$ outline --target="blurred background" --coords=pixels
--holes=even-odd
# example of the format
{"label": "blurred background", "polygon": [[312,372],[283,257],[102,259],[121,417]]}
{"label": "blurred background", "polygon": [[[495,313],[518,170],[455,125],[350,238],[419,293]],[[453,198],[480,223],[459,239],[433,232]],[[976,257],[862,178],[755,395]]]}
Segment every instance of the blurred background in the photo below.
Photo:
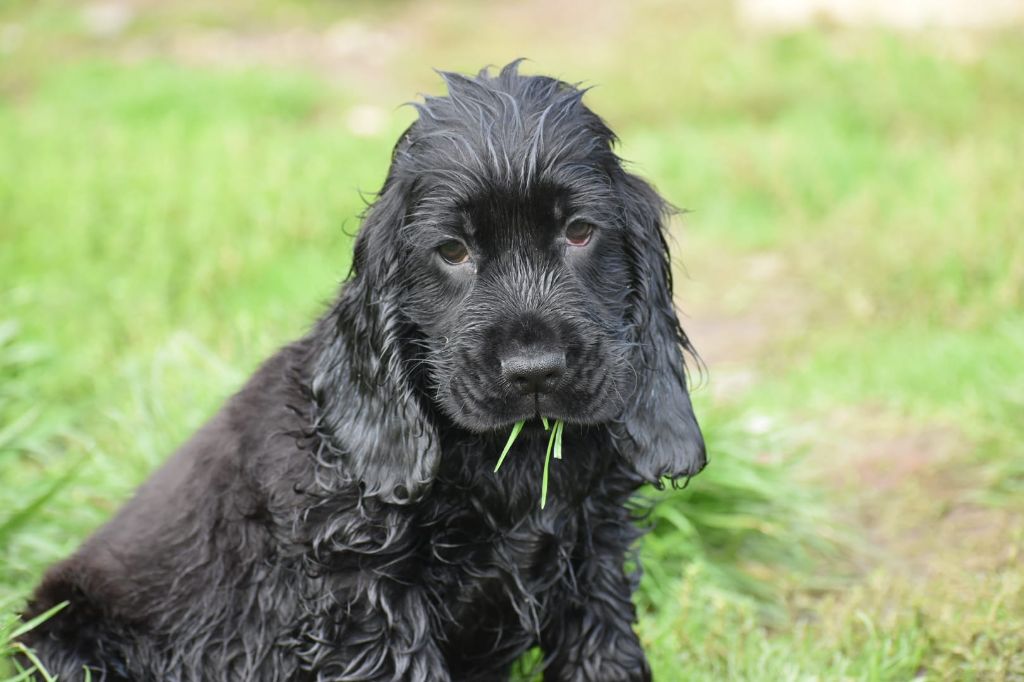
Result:
{"label": "blurred background", "polygon": [[1016,0],[841,0],[428,2],[311,0],[113,0],[95,3],[0,1],[0,678],[20,625],[15,615],[44,568],[73,549],[279,345],[302,334],[345,276],[363,202],[383,181],[392,144],[413,113],[401,103],[444,90],[432,68],[471,71],[528,56],[524,69],[594,86],[586,100],[621,135],[621,153],[685,213],[673,224],[677,304],[709,371],[693,376],[712,463],[685,491],[664,494],[644,544],[639,628],[659,680],[1024,680],[1024,3]]}

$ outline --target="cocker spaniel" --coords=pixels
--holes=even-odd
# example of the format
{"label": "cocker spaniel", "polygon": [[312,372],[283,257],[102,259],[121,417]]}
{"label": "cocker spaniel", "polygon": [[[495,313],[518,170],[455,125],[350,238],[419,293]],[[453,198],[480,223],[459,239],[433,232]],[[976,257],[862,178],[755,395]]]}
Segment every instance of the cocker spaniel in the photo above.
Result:
{"label": "cocker spaniel", "polygon": [[[584,91],[553,78],[520,75],[514,62],[495,75],[443,74],[449,94],[415,104],[419,117],[397,141],[386,182],[366,215],[355,245],[353,271],[335,301],[306,336],[280,350],[74,555],[50,569],[26,610],[30,617],[66,601],[66,607],[24,638],[49,670],[68,680],[196,680],[506,680],[517,657],[539,645],[546,680],[647,680],[651,674],[635,632],[629,552],[640,535],[630,498],[642,486],[688,479],[705,465],[704,443],[688,395],[683,356],[689,346],[673,308],[662,199],[646,182],[626,172],[613,150],[614,134],[582,101]],[[549,435],[540,419],[560,422],[564,456],[544,464]],[[526,422],[499,472],[493,468],[513,425]],[[539,506],[541,480],[551,465],[547,507]]]}

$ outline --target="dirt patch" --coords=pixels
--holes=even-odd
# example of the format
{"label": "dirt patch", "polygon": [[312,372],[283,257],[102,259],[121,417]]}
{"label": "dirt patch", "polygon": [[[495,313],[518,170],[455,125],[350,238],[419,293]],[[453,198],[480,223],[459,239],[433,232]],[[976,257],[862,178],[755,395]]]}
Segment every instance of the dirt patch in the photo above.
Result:
{"label": "dirt patch", "polygon": [[[633,11],[625,4],[608,3],[595,5],[577,0],[529,0],[515,4],[459,3],[408,3],[356,16],[340,5],[336,11],[305,15],[298,11],[274,23],[245,21],[246,11],[237,6],[218,9],[185,3],[175,10],[149,0],[113,0],[85,5],[80,14],[83,28],[96,42],[97,49],[109,48],[128,61],[162,58],[197,66],[238,69],[257,66],[309,72],[326,81],[346,85],[377,104],[402,102],[410,98],[410,88],[430,77],[428,68],[453,68],[455,64],[417,64],[424,72],[403,79],[412,55],[437,53],[435,44],[442,41],[455,60],[460,56],[513,54],[528,36],[530,45],[559,44],[565,40],[565,28],[571,25],[575,47],[596,59],[628,28]],[[131,31],[132,26],[146,26],[146,31]],[[480,26],[490,27],[486,32],[473,29]],[[472,62],[476,69],[485,64]]]}
{"label": "dirt patch", "polygon": [[755,384],[777,345],[804,333],[813,301],[812,296],[792,276],[794,269],[783,253],[772,251],[749,253],[722,253],[721,245],[690,238],[683,244],[677,244],[675,251],[682,254],[689,267],[684,268],[680,259],[674,267],[676,299],[684,329],[708,369],[708,386],[716,402],[738,399]]}
{"label": "dirt patch", "polygon": [[[1019,570],[1024,533],[1024,513],[977,504],[976,493],[985,487],[970,438],[950,423],[919,420],[881,406],[859,405],[813,416],[804,446],[810,483],[821,488],[838,521],[853,532],[852,555],[821,569],[828,573],[846,575],[850,580],[844,589],[823,597],[808,593],[796,599],[812,611],[827,610],[832,602],[894,618],[926,618],[926,630],[942,640],[970,639],[1003,632],[990,621],[995,609],[982,601],[995,603],[1024,578]],[[762,373],[779,370],[776,352],[784,347],[792,359],[793,343],[802,343],[822,302],[815,290],[802,283],[787,254],[769,251],[753,253],[722,253],[722,244],[691,237],[677,248],[690,268],[676,267],[676,292],[683,324],[709,368],[708,386],[715,401],[739,399],[757,384]],[[943,651],[940,665],[953,670],[955,656],[984,656],[972,643],[961,652]],[[1018,641],[1005,633],[1003,649]]]}
{"label": "dirt patch", "polygon": [[411,40],[409,28],[402,24],[371,25],[362,21],[350,20],[337,22],[323,29],[304,27],[238,30],[218,29],[191,29],[157,37],[147,37],[128,40],[120,50],[121,56],[129,60],[138,61],[159,57],[195,66],[235,69],[266,67],[313,72],[329,81],[355,85],[371,93],[390,71],[397,53]]}
{"label": "dirt patch", "polygon": [[883,0],[860,0],[856,2],[844,0],[740,0],[737,4],[739,18],[746,24],[760,28],[789,30],[818,25],[863,26],[882,26],[908,31],[916,31],[929,28],[970,29],[994,28],[1024,21],[1024,5],[1017,0],[974,0],[968,3],[961,0],[902,0],[898,2]]}
{"label": "dirt patch", "polygon": [[914,584],[925,595],[931,590],[941,593],[955,582],[984,584],[998,573],[1018,566],[1024,534],[1024,515],[1017,510],[977,504],[974,493],[985,485],[974,463],[971,441],[950,424],[918,423],[881,409],[860,407],[837,412],[822,421],[822,432],[811,445],[811,459],[820,459],[815,480],[830,490],[839,517],[865,541],[853,562],[856,572]]}
{"label": "dirt patch", "polygon": [[907,422],[906,418],[891,413],[882,408],[857,407],[837,411],[820,421],[821,430],[835,438],[828,446],[827,465],[824,480],[837,489],[845,487],[885,494],[916,481],[930,483],[944,498],[957,493],[962,486],[955,480],[945,480],[953,476],[954,464],[970,446],[965,438],[952,426],[937,424],[919,425]]}

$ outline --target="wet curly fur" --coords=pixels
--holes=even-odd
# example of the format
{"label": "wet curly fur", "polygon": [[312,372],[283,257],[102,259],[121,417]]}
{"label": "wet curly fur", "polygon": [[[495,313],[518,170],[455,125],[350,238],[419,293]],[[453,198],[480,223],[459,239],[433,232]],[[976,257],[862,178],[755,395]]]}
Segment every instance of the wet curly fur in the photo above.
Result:
{"label": "wet curly fur", "polygon": [[[415,105],[420,115],[395,146],[388,178],[367,214],[356,243],[353,272],[335,302],[304,338],[283,348],[75,554],[49,571],[26,610],[30,617],[66,600],[66,607],[25,638],[45,665],[62,679],[139,680],[506,680],[514,661],[532,646],[540,646],[547,680],[645,680],[651,676],[635,632],[628,555],[639,534],[629,499],[641,485],[689,478],[705,465],[704,447],[688,396],[683,364],[687,342],[674,312],[663,222],[666,206],[648,184],[623,170],[609,128],[582,103],[583,91],[552,78],[520,75],[514,63],[495,75],[442,74],[450,92]],[[521,391],[503,360],[543,352],[563,362],[545,390]],[[552,464],[548,506],[538,507],[545,438],[538,416],[564,420],[564,458]],[[513,422],[529,420],[500,473],[492,469]],[[446,262],[437,247],[464,244],[466,255]],[[588,239],[568,240],[565,229],[582,223]]]}

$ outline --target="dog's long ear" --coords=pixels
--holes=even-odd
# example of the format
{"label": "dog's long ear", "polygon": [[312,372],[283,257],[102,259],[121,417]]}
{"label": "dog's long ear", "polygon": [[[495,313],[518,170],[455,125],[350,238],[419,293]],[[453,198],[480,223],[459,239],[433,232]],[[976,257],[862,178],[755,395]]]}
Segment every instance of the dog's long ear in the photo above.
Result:
{"label": "dog's long ear", "polygon": [[632,264],[631,333],[635,347],[632,362],[637,378],[635,389],[627,400],[621,423],[617,427],[620,449],[641,476],[660,487],[664,478],[674,481],[697,474],[706,464],[704,440],[693,411],[688,391],[683,352],[689,349],[689,343],[679,324],[672,299],[672,279],[664,226],[668,206],[647,183],[636,177],[620,171],[616,183],[620,192],[626,226],[626,248]]}
{"label": "dog's long ear", "polygon": [[401,310],[402,227],[406,216],[406,190],[389,177],[376,203],[370,208],[356,241],[352,276],[343,289],[338,301],[314,332],[321,347],[314,365],[313,391],[319,410],[320,428],[340,455],[341,474],[357,479],[367,496],[374,496],[391,503],[403,504],[418,498],[429,485],[436,470],[439,449],[435,429],[418,402],[406,362],[410,355],[411,329]]}

